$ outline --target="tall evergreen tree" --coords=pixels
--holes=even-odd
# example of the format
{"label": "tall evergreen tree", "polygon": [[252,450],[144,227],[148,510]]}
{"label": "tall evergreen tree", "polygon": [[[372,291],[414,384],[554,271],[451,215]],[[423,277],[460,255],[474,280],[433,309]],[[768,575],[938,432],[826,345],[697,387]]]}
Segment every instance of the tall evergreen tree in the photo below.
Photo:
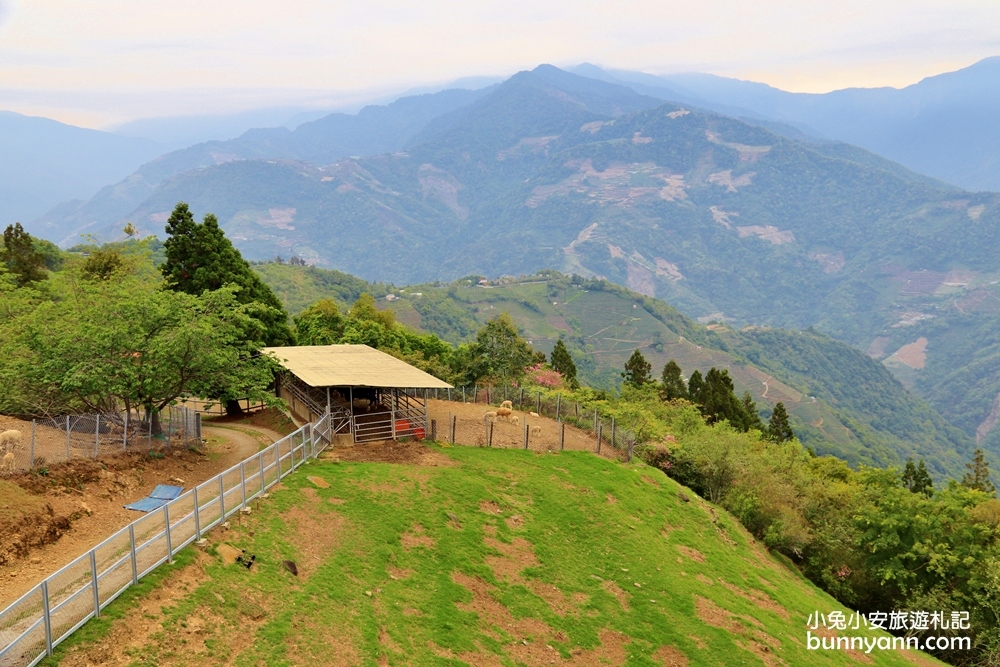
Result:
{"label": "tall evergreen tree", "polygon": [[725,420],[738,430],[744,431],[748,430],[747,418],[742,404],[735,394],[734,384],[726,369],[719,370],[713,366],[705,376],[705,387],[702,393],[702,400],[701,404],[702,412],[709,423]]}
{"label": "tall evergreen tree", "polygon": [[764,432],[765,427],[760,417],[756,404],[753,400],[749,391],[745,391],[741,401],[741,406],[744,413],[745,425],[747,431],[754,430]]}
{"label": "tall evergreen tree", "polygon": [[902,480],[904,486],[910,491],[914,493],[922,493],[928,496],[932,495],[933,491],[933,483],[930,477],[923,459],[920,460],[919,466],[915,464],[911,456],[905,465]]}
{"label": "tall evergreen tree", "polygon": [[661,390],[661,397],[665,400],[684,399],[688,398],[688,389],[682,376],[682,370],[675,360],[671,359],[664,367],[661,376],[662,383]]}
{"label": "tall evergreen tree", "polygon": [[977,448],[974,452],[972,461],[966,464],[967,472],[963,478],[961,484],[968,488],[985,492],[989,494],[995,494],[995,488],[990,479],[989,465],[985,458],[985,455],[982,449]]}
{"label": "tall evergreen tree", "polygon": [[768,424],[767,433],[767,438],[775,442],[783,442],[792,440],[795,436],[790,426],[788,415],[785,407],[782,402],[778,402],[774,408]]}
{"label": "tall evergreen tree", "polygon": [[529,344],[519,334],[517,326],[509,315],[505,312],[492,319],[480,329],[471,348],[472,363],[469,372],[469,380],[489,379],[499,384],[510,384],[519,380],[523,377],[526,368],[532,361],[533,351]]}
{"label": "tall evergreen tree", "polygon": [[692,373],[688,381],[688,399],[699,405],[704,404],[706,386],[704,379],[700,371],[696,369]]}
{"label": "tall evergreen tree", "polygon": [[552,369],[562,374],[565,380],[571,388],[575,388],[579,386],[577,378],[577,369],[570,353],[561,339],[558,339],[550,356],[550,364]]}
{"label": "tall evergreen tree", "polygon": [[651,374],[652,366],[645,358],[637,348],[625,364],[625,370],[621,374],[625,384],[635,387],[640,387],[651,380]]}
{"label": "tall evergreen tree", "polygon": [[34,239],[25,231],[20,223],[15,223],[7,226],[3,234],[3,247],[0,251],[0,260],[14,277],[16,284],[21,287],[45,279],[45,256],[36,249]]}
{"label": "tall evergreen tree", "polygon": [[160,268],[170,289],[199,296],[206,291],[214,291],[229,283],[240,287],[237,297],[241,304],[253,304],[252,315],[263,327],[260,343],[270,346],[291,345],[294,340],[285,309],[274,293],[259,277],[225,235],[214,215],[208,213],[200,224],[196,222],[187,204],[179,202],[167,222],[166,230],[168,237],[164,244],[166,261]]}

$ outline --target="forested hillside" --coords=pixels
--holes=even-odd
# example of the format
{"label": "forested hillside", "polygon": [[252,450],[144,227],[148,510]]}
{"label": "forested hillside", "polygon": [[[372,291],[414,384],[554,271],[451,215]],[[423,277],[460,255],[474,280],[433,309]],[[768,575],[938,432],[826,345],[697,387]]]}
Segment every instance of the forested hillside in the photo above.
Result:
{"label": "forested hillside", "polygon": [[736,330],[722,325],[700,326],[666,303],[604,281],[572,277],[553,272],[479,285],[478,275],[448,284],[425,284],[399,288],[386,284],[372,284],[341,272],[271,262],[253,266],[293,314],[322,298],[334,299],[345,310],[365,291],[378,298],[381,307],[393,310],[399,322],[438,335],[453,343],[469,342],[489,319],[504,311],[511,315],[533,347],[548,353],[561,338],[574,356],[582,381],[593,386],[611,388],[621,383],[621,370],[636,348],[652,363],[657,377],[668,360],[675,359],[687,375],[698,369],[703,375],[712,367],[729,369],[739,395],[748,390],[762,409],[783,401],[793,418],[796,433],[819,453],[839,456],[852,464],[901,465],[909,456],[924,457],[935,476],[958,475],[972,451],[972,440],[950,425],[927,404],[904,389],[884,367],[853,348],[817,333],[774,330]]}

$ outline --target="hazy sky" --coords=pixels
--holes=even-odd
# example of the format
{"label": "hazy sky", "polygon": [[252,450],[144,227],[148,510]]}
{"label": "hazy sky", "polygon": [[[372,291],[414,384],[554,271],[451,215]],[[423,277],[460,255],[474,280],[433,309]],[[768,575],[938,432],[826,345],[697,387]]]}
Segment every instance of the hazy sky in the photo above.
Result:
{"label": "hazy sky", "polygon": [[137,117],[229,112],[260,106],[298,105],[330,107],[405,88],[472,75],[506,75],[545,62],[566,66],[588,61],[606,66],[654,72],[703,71],[766,82],[787,90],[819,92],[850,86],[906,85],[933,74],[960,68],[990,55],[1000,55],[1000,3],[996,0],[757,0],[615,0],[557,0],[545,3],[538,0],[369,0],[363,1],[263,0],[0,0],[0,108],[96,127]]}

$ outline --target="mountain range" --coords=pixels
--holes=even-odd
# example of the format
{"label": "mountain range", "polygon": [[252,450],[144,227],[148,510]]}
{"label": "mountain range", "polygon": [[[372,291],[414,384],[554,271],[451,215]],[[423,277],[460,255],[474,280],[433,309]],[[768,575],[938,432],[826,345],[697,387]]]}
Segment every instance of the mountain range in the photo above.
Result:
{"label": "mountain range", "polygon": [[[663,298],[686,315],[734,330],[750,325],[801,330],[812,327],[868,353],[965,434],[991,451],[1000,452],[1000,278],[999,195],[965,190],[851,144],[829,140],[829,126],[801,115],[757,112],[772,93],[737,82],[691,77],[656,78],[583,66],[584,77],[547,65],[479,90],[451,90],[409,97],[353,114],[336,114],[289,129],[251,130],[235,140],[205,143],[161,156],[90,199],[62,205],[34,223],[33,232],[71,244],[83,232],[113,239],[128,220],[147,233],[159,233],[176,201],[187,201],[198,214],[213,212],[246,256],[257,259],[296,255],[312,264],[350,271],[366,280],[408,284],[462,277],[531,274],[543,268],[605,279],[651,297]],[[991,71],[989,61],[970,74],[918,83],[907,99],[931,100],[931,92]],[[801,360],[785,359],[780,366],[801,371]],[[831,98],[818,96],[811,107],[822,110]],[[886,109],[899,97],[883,90]]]}

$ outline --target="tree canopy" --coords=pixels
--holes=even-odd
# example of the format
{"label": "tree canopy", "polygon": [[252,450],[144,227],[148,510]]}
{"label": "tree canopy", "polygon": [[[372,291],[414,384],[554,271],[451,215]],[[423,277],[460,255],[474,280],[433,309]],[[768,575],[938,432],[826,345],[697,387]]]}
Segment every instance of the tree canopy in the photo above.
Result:
{"label": "tree canopy", "polygon": [[652,366],[637,348],[626,362],[624,370],[621,375],[623,379],[623,384],[633,387],[640,387],[652,380],[651,374]]}
{"label": "tree canopy", "polygon": [[219,289],[226,285],[237,286],[236,297],[241,304],[256,304],[248,313],[263,325],[260,342],[270,346],[291,345],[294,340],[285,309],[279,299],[251,268],[221,229],[215,216],[209,213],[205,215],[202,223],[197,223],[187,204],[180,201],[167,221],[166,230],[168,237],[164,244],[166,260],[160,269],[169,288],[175,291],[196,295]]}
{"label": "tree canopy", "polygon": [[564,343],[562,339],[558,339],[550,356],[550,367],[561,374],[570,387],[575,387],[579,386],[577,378],[577,368],[571,355]]}
{"label": "tree canopy", "polygon": [[44,254],[36,248],[35,240],[25,231],[20,223],[15,223],[6,227],[3,234],[3,246],[0,250],[0,260],[13,277],[18,286],[23,286],[46,279],[46,259]]}

